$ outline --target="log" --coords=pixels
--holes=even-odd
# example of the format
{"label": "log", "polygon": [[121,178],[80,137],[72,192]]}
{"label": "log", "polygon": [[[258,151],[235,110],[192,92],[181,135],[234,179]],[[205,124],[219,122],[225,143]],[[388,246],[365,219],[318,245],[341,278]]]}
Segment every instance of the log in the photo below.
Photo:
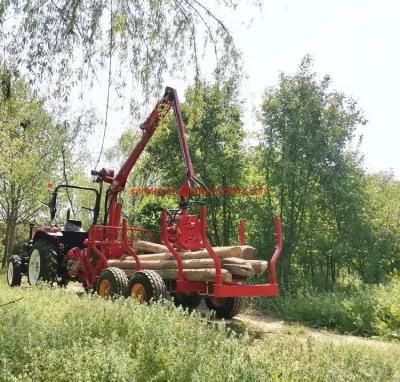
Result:
{"label": "log", "polygon": [[168,248],[166,246],[159,244],[146,241],[136,241],[133,246],[136,251],[146,253],[159,253],[168,252]]}
{"label": "log", "polygon": [[[222,258],[229,257],[241,257],[241,247],[239,246],[228,246],[230,247],[224,246],[226,247],[213,247],[214,252],[220,257]],[[207,251],[205,250],[204,250],[207,254],[209,256]]]}
{"label": "log", "polygon": [[231,258],[226,258],[222,259],[222,265],[223,267],[231,272],[233,276],[242,276],[249,277],[254,275],[255,273],[253,268],[249,261],[241,258],[237,258],[233,257]]}
{"label": "log", "polygon": [[[161,269],[177,269],[177,260],[144,260],[140,259],[141,268],[146,269],[150,269],[154,270]],[[182,260],[183,268],[189,269],[210,268],[214,268],[214,261],[211,259],[192,259],[188,260]],[[132,259],[133,260],[127,259],[129,260],[118,261],[120,260],[108,260],[108,266],[118,267],[125,269],[136,269],[136,262]]]}
{"label": "log", "polygon": [[[234,246],[232,247],[213,247],[215,254],[221,258],[225,258],[236,257],[246,259],[255,259],[256,255],[256,249],[250,246]],[[172,254],[167,251],[165,252],[156,252],[158,253],[140,255],[139,258],[144,260],[145,258],[148,260],[174,260],[175,258]],[[178,252],[182,257],[186,259],[191,259],[210,258],[208,251],[204,249],[205,250]]]}
{"label": "log", "polygon": [[[168,268],[174,268],[177,266],[177,262],[175,258],[168,258],[168,260],[158,259],[150,259],[146,256],[139,256],[140,263],[143,268],[159,269]],[[186,268],[203,268],[214,267],[214,260],[211,258],[201,258],[187,259],[185,256],[182,260],[183,266]],[[108,260],[108,265],[111,266],[123,268],[132,268],[132,269],[136,267],[136,262],[134,258],[129,256],[121,260],[117,259]],[[251,262],[240,258],[225,258],[220,262],[223,264],[231,264],[242,265],[246,267],[251,267],[250,263]]]}
{"label": "log", "polygon": [[241,255],[240,257],[247,260],[256,260],[257,255],[257,251],[254,247],[247,245],[243,246],[240,246],[241,251]]}
{"label": "log", "polygon": [[[241,257],[247,259],[255,259],[256,255],[256,248],[246,245],[244,246],[233,246],[217,247],[213,247],[215,252],[222,257]],[[139,252],[153,254],[168,253],[167,246],[159,244],[146,241],[138,241],[134,243],[134,249]],[[197,251],[198,252],[206,252],[205,250]]]}
{"label": "log", "polygon": [[247,260],[247,261],[252,267],[256,275],[260,275],[264,273],[267,270],[268,266],[268,261],[258,260]]}
{"label": "log", "polygon": [[[191,281],[215,281],[215,269],[185,269],[183,272],[186,280]],[[154,270],[164,279],[171,279],[173,280],[177,278],[177,269],[161,269],[159,270]],[[223,268],[221,273],[222,277],[222,281],[225,283],[232,283],[232,274],[228,271]],[[123,269],[127,276],[130,276],[136,272],[132,269]]]}
{"label": "log", "polygon": [[[253,260],[256,259],[256,248],[246,245],[243,246],[233,246],[217,247],[213,247],[214,251],[221,257],[241,257],[245,259]],[[134,249],[139,252],[154,254],[168,253],[168,248],[164,245],[155,243],[141,240],[134,242]],[[192,254],[203,253],[208,254],[206,250],[203,250],[195,252],[188,252]],[[203,255],[199,255],[200,257]]]}
{"label": "log", "polygon": [[[242,259],[231,258],[231,260],[222,259],[222,267],[230,271],[233,275],[248,276],[254,275],[254,271],[251,265],[246,261]],[[165,269],[177,269],[178,266],[176,260],[141,260],[140,264],[142,269],[160,270]],[[215,266],[213,259],[195,259],[183,260],[182,263],[184,269],[206,269],[210,268],[214,270]],[[117,267],[123,269],[136,269],[136,263],[132,257],[122,260],[108,260],[108,267]]]}
{"label": "log", "polygon": [[232,275],[237,276],[244,276],[249,277],[254,275],[255,274],[254,269],[250,266],[251,265],[247,266],[236,264],[225,264],[227,265],[223,265],[223,268],[229,271]]}
{"label": "log", "polygon": [[229,257],[227,258],[223,258],[222,261],[223,264],[234,264],[241,265],[250,266],[250,265],[249,261],[241,258],[235,257]]}
{"label": "log", "polygon": [[[222,258],[229,257],[241,257],[241,251],[240,247],[213,247],[214,251],[216,255]],[[198,251],[182,251],[178,253],[182,256],[187,259],[191,259],[210,258],[210,256],[207,250],[203,249]],[[176,258],[169,252],[165,252],[163,253],[145,254],[140,256],[146,257],[149,260],[172,260]]]}

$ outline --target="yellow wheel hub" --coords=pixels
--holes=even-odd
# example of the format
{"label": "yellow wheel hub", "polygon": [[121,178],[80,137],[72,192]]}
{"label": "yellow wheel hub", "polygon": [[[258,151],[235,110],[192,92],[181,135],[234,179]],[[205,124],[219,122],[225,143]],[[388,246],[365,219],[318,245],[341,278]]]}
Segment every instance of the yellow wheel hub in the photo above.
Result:
{"label": "yellow wheel hub", "polygon": [[105,279],[103,280],[102,280],[99,286],[99,294],[102,298],[107,299],[109,299],[111,296],[111,290],[112,286],[110,281]]}
{"label": "yellow wheel hub", "polygon": [[139,303],[144,303],[146,300],[146,293],[145,289],[143,285],[139,283],[135,284],[134,284],[131,290],[131,297],[138,300]]}

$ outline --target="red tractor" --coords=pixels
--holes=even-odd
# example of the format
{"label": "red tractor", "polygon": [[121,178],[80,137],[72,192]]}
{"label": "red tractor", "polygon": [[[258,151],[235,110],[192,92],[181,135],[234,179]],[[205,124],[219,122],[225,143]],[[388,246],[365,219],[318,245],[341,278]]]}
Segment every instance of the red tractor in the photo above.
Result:
{"label": "red tractor", "polygon": [[[106,298],[122,295],[135,298],[142,302],[163,299],[169,294],[187,306],[195,307],[204,296],[208,307],[216,311],[219,317],[230,318],[238,313],[243,297],[258,296],[277,296],[279,291],[276,275],[276,264],[281,255],[283,243],[281,222],[277,218],[276,226],[277,247],[268,265],[268,279],[265,284],[251,285],[238,281],[227,283],[223,281],[221,259],[215,252],[207,237],[207,217],[205,203],[200,203],[200,216],[190,214],[192,203],[191,192],[195,187],[206,188],[202,181],[196,177],[193,167],[185,132],[185,128],[178,98],[175,90],[167,86],[164,96],[141,127],[143,135],[117,174],[110,170],[91,171],[100,189],[67,185],[60,185],[53,192],[49,205],[51,213],[51,220],[49,224],[30,231],[30,240],[21,254],[12,256],[8,265],[7,279],[10,286],[20,285],[22,275],[27,274],[30,285],[34,285],[40,280],[65,286],[70,281],[79,281],[87,291],[96,290],[99,295]],[[156,271],[143,268],[134,244],[136,240],[152,237],[152,233],[147,230],[135,227],[129,227],[126,219],[121,219],[122,200],[121,195],[125,188],[128,176],[162,120],[172,107],[175,115],[179,139],[186,170],[186,178],[181,188],[179,208],[175,210],[163,210],[161,214],[161,240],[176,261],[177,275],[175,280],[164,280]],[[74,188],[94,193],[94,206],[89,209],[93,214],[93,223],[87,231],[83,230],[81,221],[70,219],[68,210],[65,226],[61,227],[55,225],[54,220],[57,209],[57,196],[60,188]],[[214,281],[189,281],[184,277],[182,251],[196,251],[205,250],[214,263],[215,277]],[[109,261],[122,260],[128,256],[135,260],[135,269],[130,279],[121,268],[109,266]],[[104,182],[109,184],[104,197],[103,224],[98,224]],[[241,231],[242,241],[244,236],[244,225]]]}

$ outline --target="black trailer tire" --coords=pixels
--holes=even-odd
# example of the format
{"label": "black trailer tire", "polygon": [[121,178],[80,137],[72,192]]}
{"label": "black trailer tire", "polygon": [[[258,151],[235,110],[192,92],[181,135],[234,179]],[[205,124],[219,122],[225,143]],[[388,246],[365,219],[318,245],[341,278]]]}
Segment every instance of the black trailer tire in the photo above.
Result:
{"label": "black trailer tire", "polygon": [[8,262],[7,275],[7,281],[8,285],[12,287],[21,285],[22,273],[22,259],[17,255],[12,255]]}
{"label": "black trailer tire", "polygon": [[156,271],[150,270],[143,270],[135,273],[130,280],[128,285],[127,296],[133,298],[137,300],[141,303],[145,303],[156,302],[161,301],[167,297],[167,289],[164,281]]}
{"label": "black trailer tire", "polygon": [[103,270],[100,274],[97,282],[97,286],[96,290],[98,295],[104,299],[115,299],[122,296],[125,297],[128,283],[128,278],[125,272],[119,268],[111,267]]}
{"label": "black trailer tire", "polygon": [[55,247],[55,245],[48,240],[39,240],[33,244],[30,254],[28,265],[28,280],[31,286],[36,285],[38,281],[42,281],[52,283],[56,281],[57,277],[58,262],[57,261],[57,253]]}
{"label": "black trailer tire", "polygon": [[192,310],[195,309],[201,304],[202,298],[198,293],[188,294],[178,293],[174,293],[173,298],[174,298],[174,302],[176,306],[180,306],[186,309]]}
{"label": "black trailer tire", "polygon": [[206,297],[205,301],[207,306],[210,310],[215,311],[216,317],[221,318],[230,319],[239,314],[243,304],[244,299],[240,297],[232,297],[222,298]]}

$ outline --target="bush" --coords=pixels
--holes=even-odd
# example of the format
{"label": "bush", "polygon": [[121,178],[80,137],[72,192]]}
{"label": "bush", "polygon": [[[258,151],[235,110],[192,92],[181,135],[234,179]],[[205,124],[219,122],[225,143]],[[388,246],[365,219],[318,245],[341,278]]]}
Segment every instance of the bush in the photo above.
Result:
{"label": "bush", "polygon": [[39,288],[7,288],[3,282],[0,286],[0,304],[22,297],[24,299],[0,308],[0,381],[61,381],[97,381],[305,381],[329,380],[348,381],[381,381],[399,380],[400,374],[398,363],[400,351],[397,347],[389,355],[364,347],[328,345],[285,335],[267,334],[262,339],[255,339],[246,334],[240,336],[225,328],[223,324],[214,325],[197,314],[190,315],[169,305],[140,306],[131,300],[103,301],[95,297],[79,296],[59,289]]}
{"label": "bush", "polygon": [[341,332],[367,336],[375,335],[400,338],[400,276],[393,276],[386,285],[350,285],[344,288],[339,287],[332,292],[318,293],[311,291],[304,291],[278,298],[272,301],[259,300],[255,303],[264,312],[275,312],[284,320],[306,323],[314,326],[337,330]]}

